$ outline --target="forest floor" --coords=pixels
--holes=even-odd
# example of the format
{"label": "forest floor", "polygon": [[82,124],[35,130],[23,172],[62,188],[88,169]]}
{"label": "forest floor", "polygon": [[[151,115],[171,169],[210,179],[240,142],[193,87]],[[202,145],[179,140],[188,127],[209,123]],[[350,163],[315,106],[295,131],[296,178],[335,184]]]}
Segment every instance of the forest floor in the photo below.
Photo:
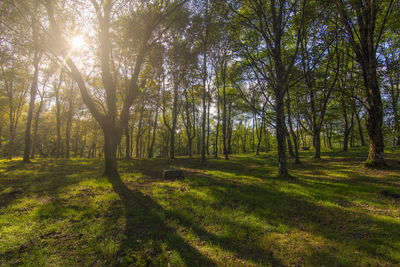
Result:
{"label": "forest floor", "polygon": [[[232,155],[230,161],[209,158],[205,166],[199,165],[199,159],[179,158],[175,160],[160,159],[120,160],[119,167],[126,191],[116,191],[108,180],[102,176],[103,161],[84,159],[36,159],[30,164],[24,164],[19,160],[0,160],[0,265],[63,266],[79,265],[194,266],[387,266],[400,266],[400,149],[389,149],[385,152],[390,167],[383,170],[372,170],[361,166],[368,148],[355,148],[346,153],[336,151],[324,152],[321,159],[312,159],[312,152],[302,153],[302,164],[289,164],[292,180],[277,177],[277,161],[275,152],[258,156],[251,154]],[[162,180],[162,169],[173,167],[185,169],[185,178],[174,181]]]}

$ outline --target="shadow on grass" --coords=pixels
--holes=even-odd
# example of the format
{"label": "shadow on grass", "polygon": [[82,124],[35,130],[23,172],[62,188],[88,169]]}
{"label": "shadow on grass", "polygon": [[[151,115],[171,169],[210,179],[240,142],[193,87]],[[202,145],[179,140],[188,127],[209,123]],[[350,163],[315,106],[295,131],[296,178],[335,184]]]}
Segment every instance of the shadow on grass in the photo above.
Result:
{"label": "shadow on grass", "polygon": [[[397,254],[400,253],[400,248],[392,245],[400,243],[400,236],[398,232],[400,228],[400,222],[394,223],[383,219],[381,220],[371,215],[356,211],[334,206],[328,206],[316,203],[305,197],[300,196],[283,192],[271,186],[263,187],[256,185],[243,184],[239,186],[232,182],[225,180],[222,182],[211,177],[207,176],[202,178],[200,183],[196,182],[191,183],[191,187],[202,187],[207,186],[216,201],[212,204],[221,209],[229,203],[236,203],[235,209],[245,210],[246,214],[253,214],[261,220],[268,221],[269,224],[278,225],[282,224],[288,226],[292,229],[300,229],[317,236],[322,236],[330,240],[340,243],[344,246],[350,246],[367,254],[386,259],[389,262],[394,265],[399,264],[398,260],[387,253],[382,251],[381,246],[388,247],[394,250]],[[200,230],[194,228],[198,235],[204,237],[208,237]],[[226,222],[234,227],[244,228],[242,226],[236,225],[232,222]],[[252,228],[253,231],[263,234],[263,230]],[[321,257],[319,264],[326,264],[326,260]],[[318,261],[318,258],[312,260],[313,262]],[[262,252],[257,257],[262,257]],[[188,225],[195,223],[189,222]],[[202,205],[210,205],[205,203]]]}
{"label": "shadow on grass", "polygon": [[[126,214],[125,240],[122,242],[119,254],[119,258],[123,257],[123,264],[133,264],[138,265],[142,264],[161,265],[167,265],[168,263],[162,261],[171,256],[172,251],[175,252],[182,262],[188,266],[217,266],[212,260],[206,257],[190,245],[177,234],[175,229],[164,223],[166,212],[160,205],[147,196],[138,191],[129,189],[119,177],[109,178],[115,191],[119,196],[123,203]],[[157,260],[159,261],[154,263],[154,256],[165,254]],[[150,251],[145,251],[148,244]],[[135,253],[140,251],[140,255]]]}
{"label": "shadow on grass", "polygon": [[[21,161],[14,161],[7,163],[7,169],[1,173],[0,190],[0,208],[6,207],[12,202],[21,197],[25,197],[33,194],[46,196],[52,198],[54,197],[66,187],[73,185],[82,181],[82,176],[86,173],[93,175],[93,170],[99,169],[98,161],[88,160],[77,160],[53,159],[41,159],[39,160],[35,160],[29,163],[24,163]],[[85,166],[86,170],[82,171],[82,166]]]}

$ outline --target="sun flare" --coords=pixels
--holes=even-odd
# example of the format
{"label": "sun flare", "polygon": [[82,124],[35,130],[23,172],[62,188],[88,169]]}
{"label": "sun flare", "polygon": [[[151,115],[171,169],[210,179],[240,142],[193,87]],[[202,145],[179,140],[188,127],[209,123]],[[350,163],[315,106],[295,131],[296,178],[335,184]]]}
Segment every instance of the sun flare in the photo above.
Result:
{"label": "sun flare", "polygon": [[82,36],[78,35],[73,37],[71,42],[73,50],[74,49],[75,51],[75,49],[79,49],[83,47],[85,43],[85,42]]}

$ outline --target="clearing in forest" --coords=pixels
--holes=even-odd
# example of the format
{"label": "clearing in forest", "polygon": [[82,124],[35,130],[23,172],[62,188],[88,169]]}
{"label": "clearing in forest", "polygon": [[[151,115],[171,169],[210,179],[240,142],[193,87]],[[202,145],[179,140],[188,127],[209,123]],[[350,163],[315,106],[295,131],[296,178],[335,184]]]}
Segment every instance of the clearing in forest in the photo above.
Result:
{"label": "clearing in forest", "polygon": [[[276,155],[272,153],[259,156],[248,155],[233,155],[229,161],[209,158],[206,165],[202,166],[199,159],[179,158],[175,160],[160,159],[120,161],[120,173],[126,187],[124,193],[117,194],[107,179],[100,176],[103,168],[101,160],[75,159],[71,160],[37,159],[31,164],[4,160],[0,162],[0,265],[85,265],[188,266],[281,266],[335,266],[400,265],[400,150],[385,151],[390,168],[381,170],[372,170],[360,166],[366,154],[366,147],[345,152],[325,152],[321,160],[313,159],[311,152],[302,158],[303,164],[289,164],[292,180],[277,178]],[[185,170],[185,178],[174,181],[160,179],[164,168],[180,168]]]}

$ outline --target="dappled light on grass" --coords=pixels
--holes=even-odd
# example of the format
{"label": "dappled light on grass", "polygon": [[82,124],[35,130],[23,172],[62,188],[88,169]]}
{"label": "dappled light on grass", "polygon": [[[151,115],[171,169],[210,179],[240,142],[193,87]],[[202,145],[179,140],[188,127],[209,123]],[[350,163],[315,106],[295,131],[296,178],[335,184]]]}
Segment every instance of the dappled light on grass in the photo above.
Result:
{"label": "dappled light on grass", "polygon": [[[273,160],[247,155],[233,156],[231,160],[211,159],[203,166],[195,159],[179,158],[173,161],[160,159],[121,161],[123,184],[112,184],[101,175],[101,162],[96,160],[37,160],[34,167],[27,165],[13,167],[14,162],[0,161],[0,167],[4,170],[0,182],[1,211],[0,218],[0,250],[0,264],[9,263],[13,264],[88,265],[94,264],[111,265],[125,264],[167,266],[201,266],[224,265],[234,266],[285,265],[327,266],[374,265],[398,265],[400,261],[400,199],[396,198],[399,191],[397,184],[400,180],[400,173],[396,170],[367,170],[354,166],[358,162],[345,160],[347,156],[343,153],[343,162],[324,154],[323,160],[315,160],[310,156],[302,159],[303,165],[291,165],[292,175],[297,179],[289,180],[277,178]],[[162,169],[171,167],[185,169],[185,178],[177,180],[162,180]],[[387,157],[392,158],[398,157],[398,152],[394,151]]]}

